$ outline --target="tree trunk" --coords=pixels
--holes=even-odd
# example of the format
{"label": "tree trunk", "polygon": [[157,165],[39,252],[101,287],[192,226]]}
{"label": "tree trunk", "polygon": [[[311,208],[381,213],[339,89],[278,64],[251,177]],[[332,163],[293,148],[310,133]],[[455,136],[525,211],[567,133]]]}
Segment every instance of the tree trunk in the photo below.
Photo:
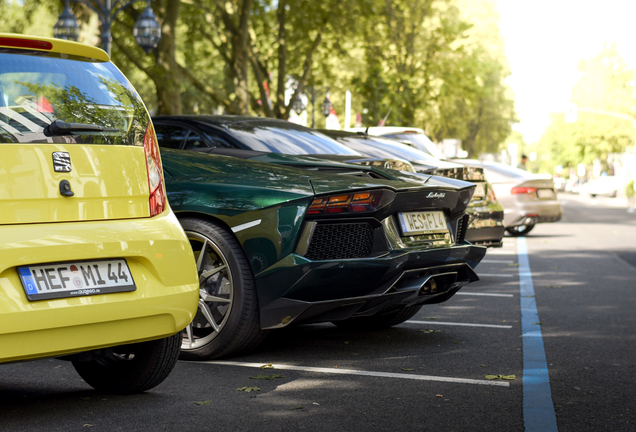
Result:
{"label": "tree trunk", "polygon": [[233,105],[233,111],[237,114],[249,114],[250,100],[250,95],[248,87],[248,81],[249,59],[248,51],[249,35],[249,24],[253,0],[244,0],[241,12],[238,30],[233,36],[232,50],[233,66],[235,74],[235,92],[236,96]]}
{"label": "tree trunk", "polygon": [[162,26],[162,37],[155,51],[156,66],[154,68],[157,74],[152,78],[155,84],[157,92],[158,110],[157,115],[177,115],[182,113],[181,92],[179,66],[176,61],[175,55],[176,45],[175,35],[181,2],[168,0],[165,4]]}

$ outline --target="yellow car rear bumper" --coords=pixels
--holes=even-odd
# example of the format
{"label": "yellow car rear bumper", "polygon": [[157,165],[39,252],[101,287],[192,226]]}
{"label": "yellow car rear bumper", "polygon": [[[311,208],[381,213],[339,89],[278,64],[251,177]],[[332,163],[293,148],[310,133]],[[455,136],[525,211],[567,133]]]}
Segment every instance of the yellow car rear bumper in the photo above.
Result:
{"label": "yellow car rear bumper", "polygon": [[[12,225],[0,225],[0,362],[16,361],[56,356],[116,345],[166,337],[183,329],[193,319],[198,303],[198,286],[196,269],[190,246],[174,214],[169,210],[154,218],[92,222]],[[136,291],[67,298],[33,301],[28,301],[16,268],[36,264],[124,257],[129,267],[136,285]]]}

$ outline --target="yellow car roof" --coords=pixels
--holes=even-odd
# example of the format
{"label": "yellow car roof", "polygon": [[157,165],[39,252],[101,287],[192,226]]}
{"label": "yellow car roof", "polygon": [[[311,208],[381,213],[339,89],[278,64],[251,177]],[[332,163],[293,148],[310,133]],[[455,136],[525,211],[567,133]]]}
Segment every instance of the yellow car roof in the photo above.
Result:
{"label": "yellow car roof", "polygon": [[99,48],[84,44],[60,39],[24,35],[20,34],[0,33],[0,48],[24,49],[24,50],[48,52],[58,53],[71,55],[99,61],[110,61],[109,57],[107,53]]}

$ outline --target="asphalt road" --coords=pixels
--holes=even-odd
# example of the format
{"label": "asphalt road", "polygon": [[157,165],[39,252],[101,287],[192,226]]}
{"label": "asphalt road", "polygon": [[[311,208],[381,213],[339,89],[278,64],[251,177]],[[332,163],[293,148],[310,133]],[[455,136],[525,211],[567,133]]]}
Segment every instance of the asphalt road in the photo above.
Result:
{"label": "asphalt road", "polygon": [[[563,196],[564,218],[560,223],[539,225],[523,240],[507,237],[503,248],[490,250],[477,270],[482,280],[466,287],[445,304],[425,306],[412,320],[388,330],[375,332],[347,332],[329,324],[301,326],[274,332],[259,351],[217,363],[180,362],[166,382],[145,394],[130,396],[103,395],[92,390],[76,374],[69,363],[53,360],[4,365],[0,369],[0,431],[350,431],[636,431],[636,313],[636,214],[628,214],[619,199]],[[543,346],[548,371],[544,379],[528,380],[537,370],[527,359],[537,346]],[[529,269],[517,253],[527,244]],[[536,305],[538,323],[528,316],[528,304]],[[529,277],[534,294],[523,291]],[[541,408],[526,405],[533,399],[543,403]],[[553,429],[535,425],[550,424],[550,418],[556,421]],[[258,376],[280,376],[269,380],[250,378]],[[259,391],[240,391],[244,387],[259,387]],[[541,331],[526,332],[526,324]],[[549,392],[532,392],[536,386]],[[489,381],[485,375],[501,376]],[[272,363],[273,369],[259,368]]]}

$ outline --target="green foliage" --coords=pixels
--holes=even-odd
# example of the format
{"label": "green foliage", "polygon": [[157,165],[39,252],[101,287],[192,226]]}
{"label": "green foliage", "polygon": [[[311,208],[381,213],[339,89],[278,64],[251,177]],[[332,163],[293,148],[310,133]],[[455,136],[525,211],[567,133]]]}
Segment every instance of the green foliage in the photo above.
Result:
{"label": "green foliage", "polygon": [[[422,127],[432,139],[457,138],[462,139],[464,149],[474,154],[485,151],[494,151],[510,132],[510,124],[515,120],[514,105],[508,88],[503,82],[508,73],[501,40],[496,26],[470,22],[460,10],[472,5],[459,0],[432,0],[400,1],[378,0],[379,13],[369,18],[364,39],[368,74],[353,81],[359,94],[364,97],[365,114],[362,121],[368,125],[375,125],[391,110],[387,124]],[[480,3],[492,4],[486,0]]]}
{"label": "green foliage", "polygon": [[56,11],[61,4],[60,2],[51,0],[25,0],[21,2],[13,0],[0,0],[0,28],[2,32],[27,34],[39,36],[52,36],[53,27],[57,20],[57,15],[50,11]]}
{"label": "green foliage", "polygon": [[[162,25],[163,36],[159,46],[148,56],[135,43],[130,30],[144,5],[134,4],[118,15],[113,24],[112,59],[132,81],[151,111],[165,114],[226,112],[258,114],[286,118],[290,110],[289,86],[308,95],[312,86],[318,90],[315,104],[321,104],[326,86],[330,88],[331,100],[339,113],[344,112],[344,94],[348,89],[353,91],[353,112],[362,112],[364,124],[375,125],[389,114],[387,123],[423,127],[433,139],[460,138],[469,152],[494,151],[508,135],[515,116],[512,96],[504,81],[509,73],[497,24],[498,18],[493,0],[291,0],[192,0],[185,2],[154,0],[150,3]],[[38,23],[49,35],[62,5],[58,0],[24,0],[24,6],[0,0],[5,28],[11,23],[19,33]],[[89,10],[74,3],[73,9],[86,23]],[[317,115],[317,127],[324,126],[324,116]],[[43,7],[47,12],[47,19],[37,18]]]}
{"label": "green foliage", "polygon": [[630,180],[632,181],[628,182],[625,188],[625,193],[626,197],[633,197],[636,195],[636,191],[634,187],[635,183],[634,180]]}

